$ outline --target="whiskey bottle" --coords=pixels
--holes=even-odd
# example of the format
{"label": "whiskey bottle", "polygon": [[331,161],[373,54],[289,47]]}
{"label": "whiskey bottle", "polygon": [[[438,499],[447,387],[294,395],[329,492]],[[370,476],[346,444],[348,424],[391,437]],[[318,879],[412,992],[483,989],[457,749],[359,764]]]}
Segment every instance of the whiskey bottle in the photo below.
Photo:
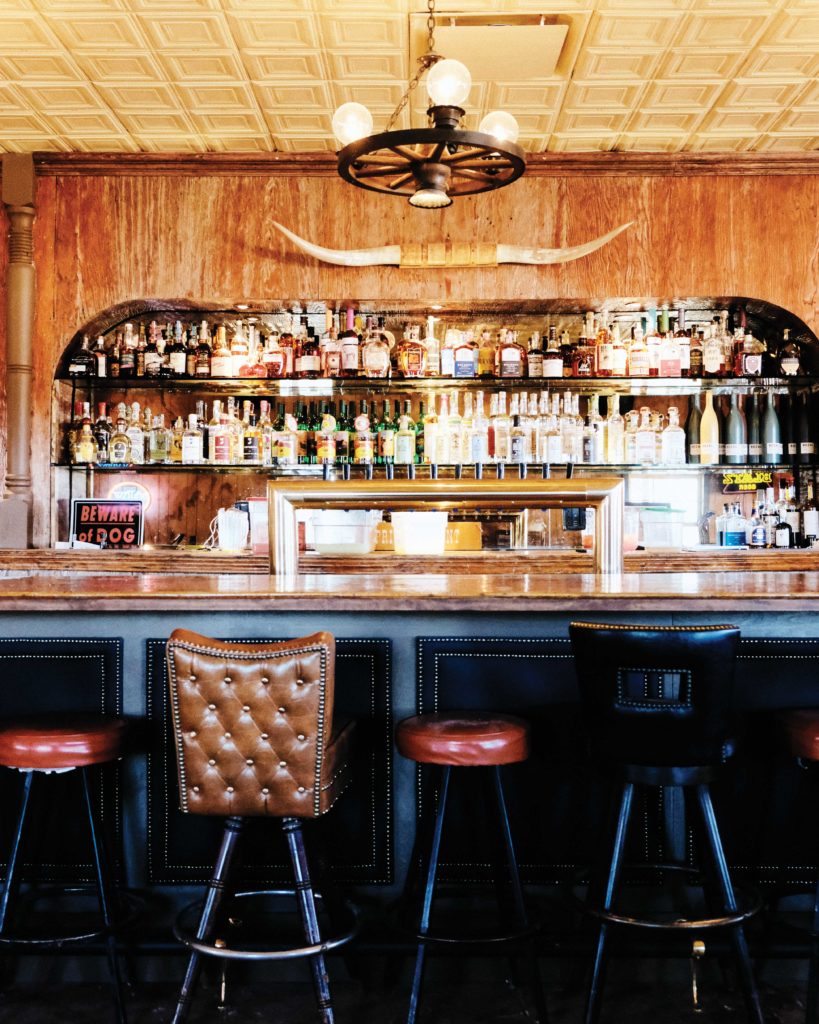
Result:
{"label": "whiskey bottle", "polygon": [[232,374],[232,357],[227,343],[226,328],[223,323],[217,326],[215,341],[211,358],[211,377],[216,378],[230,378]]}
{"label": "whiskey bottle", "polygon": [[523,377],[527,375],[527,355],[523,346],[518,343],[516,332],[509,330],[503,330],[501,339],[498,344],[496,351],[496,375],[503,379]]}
{"label": "whiskey bottle", "polygon": [[495,355],[496,345],[489,330],[483,330],[480,337],[478,356],[478,376],[482,378],[492,378],[495,374],[496,355]]}
{"label": "whiskey bottle", "polygon": [[420,340],[420,329],[416,324],[405,328],[402,339],[398,344],[396,355],[398,371],[400,375],[406,378],[418,378],[426,376],[427,364],[427,348]]}
{"label": "whiskey bottle", "polygon": [[104,338],[99,336],[96,342],[96,346],[93,352],[94,361],[93,366],[94,375],[98,378],[106,378],[108,375],[108,360],[104,345]]}
{"label": "whiskey bottle", "polygon": [[340,375],[344,378],[354,378],[360,375],[360,340],[358,334],[351,325],[351,317],[352,309],[348,307],[348,326],[342,333],[340,339]]}
{"label": "whiskey bottle", "polygon": [[302,317],[302,330],[301,330],[296,351],[294,366],[295,376],[300,379],[315,379],[319,377],[321,369],[319,343],[311,326],[306,323],[307,317]]}
{"label": "whiskey bottle", "polygon": [[124,334],[120,354],[120,376],[123,378],[131,378],[135,376],[135,357],[137,340],[133,332],[133,323],[127,322],[124,326]]}
{"label": "whiskey bottle", "polygon": [[117,465],[129,465],[131,458],[131,443],[127,431],[127,425],[124,416],[121,416],[117,419],[116,428],[112,433],[109,444],[109,463]]}
{"label": "whiskey bottle", "polygon": [[287,357],[286,352],[281,344],[279,332],[274,330],[269,333],[262,359],[268,378],[279,379],[286,377]]}
{"label": "whiskey bottle", "polygon": [[[188,364],[187,351],[183,339],[182,322],[177,320],[175,324],[173,339],[167,349],[168,359],[168,364],[171,376],[176,377],[183,377],[187,375]],[[194,368],[195,370],[195,351],[194,353]]]}
{"label": "whiskey bottle", "polygon": [[89,348],[90,341],[89,336],[83,336],[80,348],[71,356],[68,367],[68,372],[71,377],[91,377],[94,373],[94,357]]}
{"label": "whiskey bottle", "polygon": [[[528,374],[529,378],[539,379],[544,376],[544,355],[541,342],[541,337],[539,331],[534,331],[529,339],[527,356]],[[549,344],[554,340],[556,350],[556,329],[552,324],[549,329]]]}
{"label": "whiskey bottle", "polygon": [[203,320],[200,325],[198,336],[198,341],[196,351],[196,357],[195,374],[197,378],[210,378],[212,370],[212,354],[209,339],[209,332],[207,320]]}
{"label": "whiskey bottle", "polygon": [[[559,378],[564,376],[564,356],[558,347],[555,327],[552,324],[549,329],[549,334],[546,352],[543,357],[543,363],[542,376],[550,379]],[[568,337],[568,332],[563,333]],[[572,358],[568,356],[570,363]]]}
{"label": "whiskey bottle", "polygon": [[458,379],[474,378],[478,375],[479,355],[479,348],[474,339],[474,333],[470,330],[459,332],[459,337],[453,351],[453,376]]}
{"label": "whiskey bottle", "polygon": [[241,376],[241,368],[247,364],[249,356],[249,345],[248,340],[245,334],[242,321],[238,320],[236,323],[233,335],[230,342],[230,348],[231,368],[230,377],[237,378]]}
{"label": "whiskey bottle", "polygon": [[197,343],[194,329],[192,327],[187,333],[187,343],[185,347],[185,371],[184,375],[191,380],[196,377],[197,357]]}
{"label": "whiskey bottle", "polygon": [[628,371],[628,351],[621,337],[620,328],[619,324],[613,323],[611,330],[611,337],[612,349],[611,364],[612,376],[619,377],[623,377],[627,375]]}
{"label": "whiskey bottle", "polygon": [[149,326],[148,339],[144,349],[144,376],[151,378],[158,378],[160,375],[162,361],[157,342],[158,339],[159,329],[157,322],[152,320]]}
{"label": "whiskey bottle", "polygon": [[93,425],[93,432],[97,448],[97,454],[96,461],[99,463],[108,463],[110,452],[110,441],[112,433],[112,428],[107,417],[105,402],[99,402],[97,406],[98,413],[97,418]]}

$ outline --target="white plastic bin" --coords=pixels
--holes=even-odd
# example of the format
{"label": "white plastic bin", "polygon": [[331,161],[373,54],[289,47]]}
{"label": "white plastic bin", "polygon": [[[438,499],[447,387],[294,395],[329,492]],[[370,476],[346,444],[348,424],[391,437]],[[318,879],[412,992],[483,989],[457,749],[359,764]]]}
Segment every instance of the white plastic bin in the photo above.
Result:
{"label": "white plastic bin", "polygon": [[408,555],[419,554],[444,554],[448,513],[439,511],[401,512],[391,512],[393,528],[395,553]]}
{"label": "white plastic bin", "polygon": [[683,521],[683,511],[678,509],[664,508],[642,508],[640,515],[642,525],[643,545],[646,549],[653,548],[671,548],[680,549],[682,545]]}
{"label": "white plastic bin", "polygon": [[338,510],[316,510],[313,514],[313,541],[316,551],[322,554],[368,554],[374,550],[376,541],[376,528],[383,515],[380,511]]}

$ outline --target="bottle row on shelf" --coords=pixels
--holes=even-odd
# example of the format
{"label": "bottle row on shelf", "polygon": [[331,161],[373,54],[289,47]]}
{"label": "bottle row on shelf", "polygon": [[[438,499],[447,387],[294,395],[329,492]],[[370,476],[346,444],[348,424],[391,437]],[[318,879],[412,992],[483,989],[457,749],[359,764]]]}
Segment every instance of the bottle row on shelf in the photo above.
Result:
{"label": "bottle row on shelf", "polygon": [[421,324],[406,323],[397,335],[385,326],[385,317],[358,317],[348,307],[345,328],[341,329],[340,314],[327,308],[324,330],[318,331],[308,316],[288,316],[281,330],[271,326],[265,334],[252,319],[218,323],[213,331],[208,320],[186,325],[182,321],[131,323],[97,338],[93,349],[87,335],[68,361],[69,377],[115,379],[352,379],[361,378],[544,379],[625,377],[642,378],[709,378],[797,376],[803,372],[803,352],[786,330],[770,344],[747,329],[743,311],[732,329],[727,311],[707,322],[686,327],[684,310],[679,310],[673,327],[666,307],[626,321],[588,312],[577,335],[551,324],[530,332],[525,345],[521,331],[509,329],[441,327],[432,314]]}
{"label": "bottle row on shelf", "polygon": [[777,396],[770,390],[749,396],[731,395],[729,408],[708,391],[703,410],[698,395],[693,398],[684,427],[674,404],[664,411],[645,406],[621,414],[619,395],[607,395],[605,412],[601,411],[599,395],[590,396],[581,415],[580,396],[572,392],[493,392],[487,410],[484,391],[463,393],[454,390],[428,395],[414,415],[410,398],[400,403],[384,398],[379,411],[367,401],[278,402],[275,411],[265,398],[256,405],[250,400],[214,400],[209,419],[204,401],[198,401],[194,410],[166,425],[164,413],[155,416],[138,402],[119,403],[112,417],[105,402],[98,403],[96,420],[87,402],[78,404],[68,431],[68,453],[71,464],[141,465],[162,464],[261,466],[333,463],[417,464],[558,463],[659,466],[814,463],[815,452],[812,431],[810,394]]}
{"label": "bottle row on shelf", "polygon": [[774,488],[767,488],[763,497],[751,510],[749,515],[744,515],[740,502],[725,503],[721,513],[715,516],[715,540],[717,545],[728,548],[748,547],[757,549],[764,548],[790,549],[814,546],[819,538],[819,512],[813,499],[812,486],[808,485],[808,499],[800,506],[795,501],[793,487],[780,487],[778,500],[774,501]]}

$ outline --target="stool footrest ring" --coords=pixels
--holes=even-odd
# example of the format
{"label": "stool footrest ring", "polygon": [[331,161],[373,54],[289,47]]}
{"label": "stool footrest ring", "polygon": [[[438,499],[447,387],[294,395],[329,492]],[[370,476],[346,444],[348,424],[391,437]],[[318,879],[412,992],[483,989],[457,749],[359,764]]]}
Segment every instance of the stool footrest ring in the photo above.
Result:
{"label": "stool footrest ring", "polygon": [[[189,904],[180,911],[173,926],[173,933],[176,939],[191,949],[203,955],[221,959],[250,961],[299,959],[325,953],[344,945],[351,941],[359,931],[360,923],[357,909],[345,900],[345,907],[351,916],[351,926],[346,932],[310,945],[295,947],[268,949],[254,949],[228,946],[197,939],[191,927],[186,926],[185,919],[192,911],[201,909],[202,901],[198,900]],[[292,890],[266,890],[234,894],[233,899],[270,896],[295,895]]]}
{"label": "stool footrest ring", "polygon": [[452,944],[473,945],[477,946],[499,944],[512,942],[529,937],[539,931],[540,923],[532,923],[509,932],[469,936],[446,935],[435,933],[428,933],[424,935],[416,932],[416,938],[419,943],[434,944]]}
{"label": "stool footrest ring", "polygon": [[[118,899],[124,912],[107,927],[100,926],[84,932],[55,936],[35,936],[17,935],[5,932],[0,934],[0,946],[37,947],[47,948],[93,941],[114,934],[130,925],[141,913],[145,904],[144,899],[135,893],[120,889],[118,893]],[[41,890],[36,893],[27,893],[22,897],[21,902],[35,902],[46,897],[50,891],[57,892],[59,896],[83,895],[89,897],[96,896],[96,891],[91,887],[73,887],[69,889]]]}
{"label": "stool footrest ring", "polygon": [[[589,905],[572,892],[571,898],[583,912],[602,921],[619,925],[669,931],[694,931],[735,926],[747,920],[759,912],[762,906],[762,897],[753,887],[734,882],[734,889],[738,899],[739,906],[735,912],[725,912],[721,915],[694,919],[680,918],[670,921],[649,917],[640,917],[608,911]],[[632,869],[665,871],[682,873],[692,875],[697,873],[697,869],[683,865],[656,863],[649,864],[629,865]]]}

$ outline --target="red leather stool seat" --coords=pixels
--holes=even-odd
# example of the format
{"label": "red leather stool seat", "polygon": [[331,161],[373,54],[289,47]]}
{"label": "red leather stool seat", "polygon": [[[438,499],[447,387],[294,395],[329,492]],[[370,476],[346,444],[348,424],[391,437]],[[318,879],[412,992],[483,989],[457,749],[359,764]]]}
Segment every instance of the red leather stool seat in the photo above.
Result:
{"label": "red leather stool seat", "polygon": [[411,717],[400,722],[396,730],[396,741],[399,752],[405,757],[417,762],[453,766],[490,766],[514,763],[527,760],[529,752],[529,727],[526,721],[512,716],[478,712],[459,711],[450,713],[434,713]]}
{"label": "red leather stool seat", "polygon": [[797,709],[781,712],[777,717],[784,728],[790,751],[795,757],[813,761],[819,761],[819,709]]}
{"label": "red leather stool seat", "polygon": [[112,761],[121,755],[125,724],[123,719],[89,715],[55,715],[9,722],[0,724],[0,765],[20,769],[49,770],[75,768]]}

